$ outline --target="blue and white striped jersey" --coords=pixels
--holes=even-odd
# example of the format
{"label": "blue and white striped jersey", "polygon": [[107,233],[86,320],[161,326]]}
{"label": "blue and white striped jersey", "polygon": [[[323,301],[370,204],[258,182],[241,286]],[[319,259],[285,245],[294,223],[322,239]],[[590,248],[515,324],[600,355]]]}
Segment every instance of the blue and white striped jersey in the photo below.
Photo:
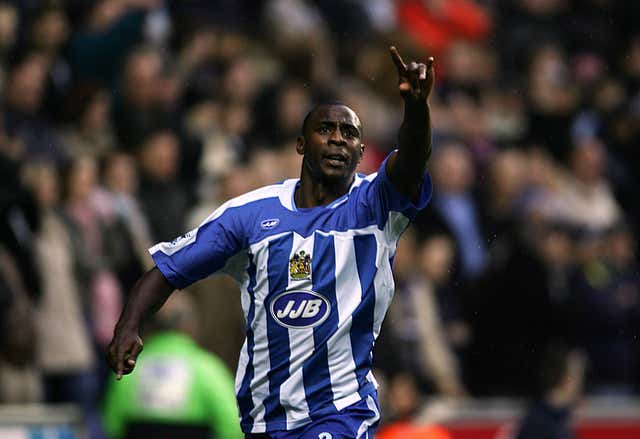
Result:
{"label": "blue and white striped jersey", "polygon": [[413,217],[430,199],[432,188],[429,173],[425,174],[419,199],[416,204],[395,189],[385,173],[386,159],[376,174],[356,177],[348,193],[326,206],[304,209],[296,208],[293,197],[298,180],[294,179],[258,189],[228,201],[207,218],[200,226],[170,243],[160,243],[149,249],[157,266],[173,287],[182,288],[217,271],[228,273],[241,285],[242,305],[247,324],[246,340],[241,352],[236,379],[236,390],[243,431],[255,433],[295,429],[321,416],[336,412],[374,393],[377,385],[371,371],[373,345],[393,295],[392,263],[397,241]]}

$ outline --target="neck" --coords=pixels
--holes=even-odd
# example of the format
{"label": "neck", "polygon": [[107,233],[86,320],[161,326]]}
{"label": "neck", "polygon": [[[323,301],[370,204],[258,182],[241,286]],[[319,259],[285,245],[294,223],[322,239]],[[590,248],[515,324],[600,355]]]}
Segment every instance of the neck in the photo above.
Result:
{"label": "neck", "polygon": [[314,178],[303,165],[299,187],[295,190],[294,199],[297,207],[302,208],[310,208],[320,206],[326,206],[347,193],[353,181],[353,177],[347,180],[330,180]]}

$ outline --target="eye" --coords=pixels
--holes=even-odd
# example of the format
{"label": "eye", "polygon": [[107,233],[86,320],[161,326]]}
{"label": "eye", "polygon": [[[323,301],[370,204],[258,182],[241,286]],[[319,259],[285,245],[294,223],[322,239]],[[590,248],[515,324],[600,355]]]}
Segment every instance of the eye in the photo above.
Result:
{"label": "eye", "polygon": [[317,129],[317,132],[324,135],[325,134],[329,134],[331,130],[326,126],[322,126]]}
{"label": "eye", "polygon": [[352,129],[347,129],[346,131],[345,129],[344,136],[347,138],[352,139],[357,138],[359,134],[358,133],[356,130]]}

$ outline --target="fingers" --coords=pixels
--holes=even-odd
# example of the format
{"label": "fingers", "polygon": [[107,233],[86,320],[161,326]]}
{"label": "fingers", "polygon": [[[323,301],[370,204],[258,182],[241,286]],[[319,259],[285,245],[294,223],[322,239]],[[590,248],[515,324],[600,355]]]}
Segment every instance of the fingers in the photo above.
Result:
{"label": "fingers", "polygon": [[424,93],[426,93],[427,97],[431,94],[434,84],[435,80],[434,61],[434,57],[430,57],[427,59],[426,70],[426,76],[424,81],[421,81],[423,88]]}
{"label": "fingers", "polygon": [[418,79],[421,81],[425,81],[427,76],[427,66],[424,64],[419,64],[418,69]]}
{"label": "fingers", "polygon": [[135,366],[137,358],[140,352],[142,351],[143,347],[142,341],[138,339],[133,346],[127,360],[127,364],[132,368]]}
{"label": "fingers", "polygon": [[399,73],[399,74],[403,74],[407,72],[407,67],[395,46],[391,46],[390,49],[390,53],[393,61],[396,66]]}
{"label": "fingers", "polygon": [[143,348],[142,340],[138,337],[128,343],[123,343],[113,342],[109,349],[109,362],[116,375],[118,380],[122,379],[123,375],[131,373],[135,366],[139,354]]}
{"label": "fingers", "polygon": [[409,80],[414,91],[418,91],[420,87],[419,82],[419,76],[420,64],[419,64],[415,62],[411,62],[408,66],[408,74]]}
{"label": "fingers", "polygon": [[124,350],[116,348],[116,372],[117,380],[121,380],[124,372]]}
{"label": "fingers", "polygon": [[429,96],[433,87],[434,79],[434,57],[429,57],[425,63],[410,62],[407,66],[403,60],[395,46],[390,46],[390,52],[391,56],[400,76],[399,83],[400,94],[406,99],[410,97],[417,99],[421,99]]}

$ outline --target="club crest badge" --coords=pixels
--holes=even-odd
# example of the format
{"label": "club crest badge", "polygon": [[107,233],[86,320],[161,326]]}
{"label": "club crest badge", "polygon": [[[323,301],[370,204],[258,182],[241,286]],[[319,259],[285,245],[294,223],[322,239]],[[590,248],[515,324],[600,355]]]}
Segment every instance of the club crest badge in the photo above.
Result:
{"label": "club crest badge", "polygon": [[311,278],[311,255],[307,253],[303,250],[299,251],[301,252],[295,253],[289,262],[289,268],[290,278],[294,280],[305,280]]}

